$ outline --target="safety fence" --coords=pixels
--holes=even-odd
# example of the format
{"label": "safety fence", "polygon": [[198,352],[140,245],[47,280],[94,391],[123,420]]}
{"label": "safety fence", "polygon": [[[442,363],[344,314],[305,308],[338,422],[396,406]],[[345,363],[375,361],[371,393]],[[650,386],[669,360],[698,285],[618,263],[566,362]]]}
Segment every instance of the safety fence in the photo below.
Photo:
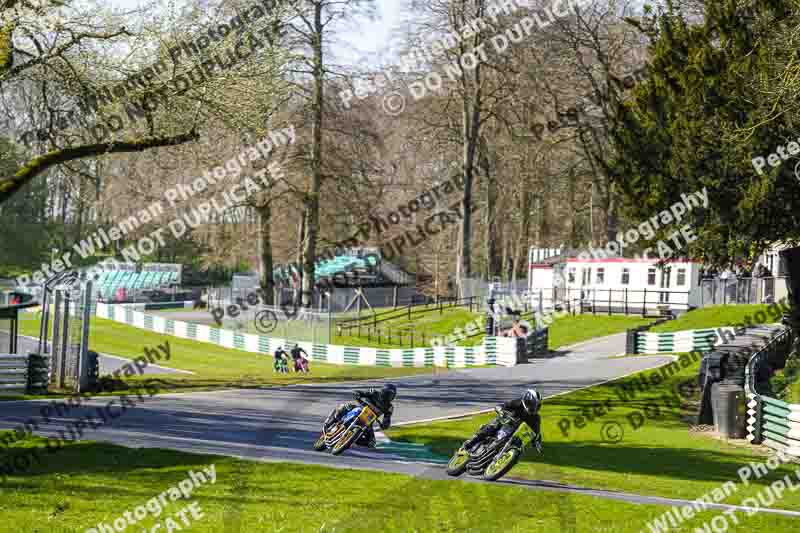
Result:
{"label": "safety fence", "polygon": [[517,339],[520,353],[524,355],[528,359],[546,357],[550,354],[549,347],[549,327],[536,329],[526,337],[521,337]]}
{"label": "safety fence", "polygon": [[153,310],[178,309],[186,308],[190,309],[195,307],[195,301],[181,301],[177,302],[163,302],[143,303],[125,304],[128,306],[138,311]]}
{"label": "safety fence", "polygon": [[97,316],[123,323],[139,328],[177,337],[215,344],[224,347],[259,354],[271,354],[279,347],[298,345],[308,353],[310,360],[333,364],[348,365],[399,367],[452,367],[459,368],[490,365],[513,366],[517,364],[517,342],[516,338],[486,337],[482,345],[470,347],[449,347],[443,346],[408,349],[385,349],[370,347],[355,347],[307,342],[232,331],[205,325],[185,322],[148,314],[127,305],[113,305],[97,303]]}
{"label": "safety fence", "polygon": [[761,349],[751,356],[745,369],[745,391],[747,399],[747,440],[754,444],[762,444],[795,457],[800,457],[800,405],[787,403],[772,397],[772,392],[768,381],[773,369],[784,368],[788,355],[792,351],[793,337],[790,329],[786,329],[766,343]]}
{"label": "safety fence", "polygon": [[723,341],[725,334],[735,336],[735,329],[729,327],[689,330],[673,332],[659,332],[635,331],[635,353],[642,354],[679,353],[697,351],[704,352],[711,351],[718,344]]}
{"label": "safety fence", "polygon": [[0,394],[5,393],[16,393],[23,394],[27,391],[28,379],[28,357],[23,355],[0,355]]}

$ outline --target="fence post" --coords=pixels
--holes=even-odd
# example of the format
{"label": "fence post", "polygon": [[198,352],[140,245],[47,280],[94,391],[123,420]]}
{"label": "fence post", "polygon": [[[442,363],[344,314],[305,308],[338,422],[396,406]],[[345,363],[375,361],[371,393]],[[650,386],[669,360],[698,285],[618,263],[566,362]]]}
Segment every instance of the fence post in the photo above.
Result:
{"label": "fence post", "polygon": [[624,290],[624,306],[625,314],[627,317],[628,313],[628,289],[627,286]]}
{"label": "fence post", "polygon": [[612,296],[612,292],[610,288],[609,291],[609,300],[608,311],[608,315],[611,316],[611,312]]}
{"label": "fence post", "polygon": [[592,289],[592,297],[593,295],[592,302],[592,314],[595,315],[596,315],[596,290],[594,289]]}
{"label": "fence post", "polygon": [[642,316],[645,317],[646,315],[647,292],[647,290],[645,286],[643,298],[643,303]]}
{"label": "fence post", "polygon": [[626,342],[626,354],[637,354],[637,337],[639,332],[638,328],[627,329]]}
{"label": "fence post", "polygon": [[397,309],[398,297],[398,290],[399,286],[395,285],[393,288],[393,309]]}

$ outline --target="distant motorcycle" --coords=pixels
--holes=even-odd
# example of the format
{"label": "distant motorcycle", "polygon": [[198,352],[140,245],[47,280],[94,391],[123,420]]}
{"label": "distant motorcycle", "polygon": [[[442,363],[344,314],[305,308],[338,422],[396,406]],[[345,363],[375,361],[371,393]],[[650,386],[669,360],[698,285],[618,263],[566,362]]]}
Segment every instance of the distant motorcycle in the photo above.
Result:
{"label": "distant motorcycle", "polygon": [[328,448],[332,455],[339,455],[353,445],[361,436],[378,418],[377,410],[361,399],[359,405],[345,414],[327,430],[323,427],[322,433],[313,446],[316,451],[322,451]]}
{"label": "distant motorcycle", "polygon": [[297,372],[308,373],[310,372],[308,360],[306,358],[300,357],[294,361],[294,371]]}
{"label": "distant motorcycle", "polygon": [[275,360],[274,365],[274,371],[278,373],[288,373],[288,363],[285,358],[280,358]]}
{"label": "distant motorcycle", "polygon": [[[502,427],[490,440],[477,444],[472,450],[467,450],[463,447],[457,450],[449,462],[446,471],[450,476],[459,476],[465,472],[472,476],[481,477],[485,480],[494,481],[498,480],[514,467],[523,453],[528,449],[535,446],[538,452],[542,452],[540,441],[529,426],[524,423],[519,423],[517,428],[512,434]],[[505,414],[506,418],[503,423],[517,423]]]}

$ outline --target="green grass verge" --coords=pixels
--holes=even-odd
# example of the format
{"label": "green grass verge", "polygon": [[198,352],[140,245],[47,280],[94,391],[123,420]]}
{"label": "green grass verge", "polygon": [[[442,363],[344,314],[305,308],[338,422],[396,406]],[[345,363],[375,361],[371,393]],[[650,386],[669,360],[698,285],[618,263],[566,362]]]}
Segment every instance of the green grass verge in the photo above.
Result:
{"label": "green grass verge", "polygon": [[[780,317],[783,313],[777,305],[743,304],[745,305],[724,305],[710,306],[690,311],[673,320],[667,321],[652,328],[650,332],[669,332],[730,326],[749,323],[757,324],[762,323],[772,323],[780,321]],[[760,320],[755,317],[760,312],[765,313],[759,316]]]}
{"label": "green grass verge", "polygon": [[[430,346],[433,339],[439,336],[446,336],[454,334],[455,330],[478,318],[483,327],[485,314],[472,312],[467,309],[459,307],[443,308],[441,313],[435,305],[420,306],[430,308],[430,313],[418,314],[412,314],[410,321],[407,315],[399,315],[395,318],[377,324],[377,328],[381,331],[380,343],[374,332],[367,334],[365,328],[360,335],[342,335],[334,334],[332,343],[354,346],[363,346],[387,348],[412,348],[410,333],[414,331],[414,347]],[[477,346],[483,342],[482,336],[459,341],[456,345],[465,346]],[[390,331],[392,338],[388,337]]]}
{"label": "green grass verge", "polygon": [[[671,395],[679,383],[695,382],[699,361],[683,368],[660,383],[635,392],[635,398],[621,394],[619,385],[640,383],[642,373],[649,377],[658,371],[647,371],[631,377],[546,400],[542,408],[545,453],[541,457],[531,451],[514,469],[510,475],[533,479],[556,479],[577,485],[668,497],[696,499],[729,480],[738,481],[737,468],[751,461],[764,461],[763,449],[750,446],[743,441],[725,442],[688,429],[698,405],[695,395],[684,396],[680,407],[668,403],[663,397]],[[491,420],[490,414],[466,419],[391,429],[387,434],[393,439],[427,444],[437,453],[452,454],[481,424]],[[770,482],[794,471],[785,466],[747,487],[737,483],[738,490],[732,494],[726,503],[738,503],[747,496],[752,496]],[[800,509],[800,492],[787,493],[775,508]],[[598,406],[607,406],[605,416],[594,416],[593,411]],[[564,418],[571,423],[565,434],[558,426]],[[644,423],[635,429],[630,420],[637,420],[642,415]],[[606,442],[619,434],[621,427],[622,441]],[[589,412],[594,419],[575,420]],[[604,429],[612,436],[603,438]]]}
{"label": "green grass verge", "polygon": [[[252,353],[220,347],[212,344],[160,334],[109,320],[93,317],[91,321],[90,348],[98,352],[130,358],[142,356],[145,348],[154,349],[168,341],[172,358],[168,361],[158,361],[158,365],[194,372],[194,375],[178,374],[161,374],[156,376],[162,384],[160,392],[172,392],[186,389],[195,390],[218,388],[241,388],[300,383],[360,380],[421,374],[433,372],[430,368],[402,368],[347,365],[336,365],[313,362],[310,375],[290,373],[286,374],[277,374],[272,371],[273,357],[269,355]],[[20,331],[23,335],[38,336],[39,319],[28,318],[20,321]],[[131,378],[135,382],[143,378]]]}
{"label": "green grass verge", "polygon": [[582,315],[567,316],[554,320],[549,329],[549,348],[553,349],[578,343],[595,338],[623,332],[627,329],[649,324],[654,320],[639,317],[623,316],[616,316],[581,314]]}
{"label": "green grass verge", "polygon": [[[379,309],[377,313],[386,314],[392,318],[375,324],[381,335],[374,330],[370,330],[367,317],[372,315],[367,311],[362,312],[361,317],[365,321],[360,336],[355,329],[345,331],[343,335],[338,334],[337,324],[348,319],[356,318],[356,313],[337,314],[329,328],[327,320],[316,322],[296,321],[280,322],[269,335],[273,337],[301,341],[360,347],[371,347],[387,349],[396,348],[417,348],[431,345],[431,340],[437,336],[453,334],[456,328],[464,326],[478,317],[483,325],[483,313],[471,312],[468,308],[458,307],[444,307],[440,310],[435,304],[415,306],[410,319],[407,314],[397,310],[396,314]],[[191,322],[254,334],[260,333],[252,319],[238,319],[224,318],[218,327],[210,313],[206,313]],[[482,336],[457,342],[463,346],[473,346],[482,344]],[[155,310],[150,313],[161,314],[161,310]],[[420,310],[428,310],[423,314]],[[412,343],[412,329],[414,333]]]}
{"label": "green grass verge", "polygon": [[[190,470],[197,472],[214,467],[217,481],[197,487],[188,499],[169,500],[159,516],[144,516],[128,531],[150,531],[160,521],[159,531],[167,531],[168,518],[175,521],[184,531],[201,532],[238,531],[261,532],[352,532],[375,531],[404,532],[521,532],[636,533],[646,529],[646,523],[668,510],[667,506],[637,505],[582,495],[564,494],[499,485],[427,480],[403,475],[292,464],[266,464],[206,455],[198,455],[155,449],[131,449],[105,444],[87,442],[68,445],[53,455],[46,455],[26,476],[13,476],[0,481],[0,514],[4,517],[0,531],[20,533],[81,533],[101,523],[109,524],[133,511],[187,478]],[[797,522],[784,517],[761,514],[751,517],[736,513],[746,531],[793,531]],[[704,512],[671,531],[690,532],[718,515],[714,512]],[[204,515],[186,527],[176,514],[194,501]],[[12,456],[44,440],[35,437],[12,446]]]}

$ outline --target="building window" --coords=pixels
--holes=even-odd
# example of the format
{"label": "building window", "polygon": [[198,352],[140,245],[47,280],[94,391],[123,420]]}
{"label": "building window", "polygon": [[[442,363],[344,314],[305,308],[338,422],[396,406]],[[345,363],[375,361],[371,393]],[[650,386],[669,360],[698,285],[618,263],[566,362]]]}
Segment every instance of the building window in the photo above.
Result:
{"label": "building window", "polygon": [[598,268],[596,274],[596,283],[599,284],[603,284],[604,282],[604,268]]}
{"label": "building window", "polygon": [[656,283],[656,269],[654,268],[649,268],[648,271],[648,282],[647,280],[648,285],[655,285]]}
{"label": "building window", "polygon": [[580,285],[587,285],[591,284],[591,268],[583,268],[582,271],[582,284]]}
{"label": "building window", "polygon": [[623,268],[622,270],[621,283],[623,285],[628,285],[629,283],[630,276],[630,272],[628,268]]}
{"label": "building window", "polygon": [[685,286],[686,282],[686,269],[684,268],[679,268],[677,271],[677,276],[676,285],[679,286]]}
{"label": "building window", "polygon": [[568,282],[571,283],[575,283],[575,269],[574,267],[568,269]]}

